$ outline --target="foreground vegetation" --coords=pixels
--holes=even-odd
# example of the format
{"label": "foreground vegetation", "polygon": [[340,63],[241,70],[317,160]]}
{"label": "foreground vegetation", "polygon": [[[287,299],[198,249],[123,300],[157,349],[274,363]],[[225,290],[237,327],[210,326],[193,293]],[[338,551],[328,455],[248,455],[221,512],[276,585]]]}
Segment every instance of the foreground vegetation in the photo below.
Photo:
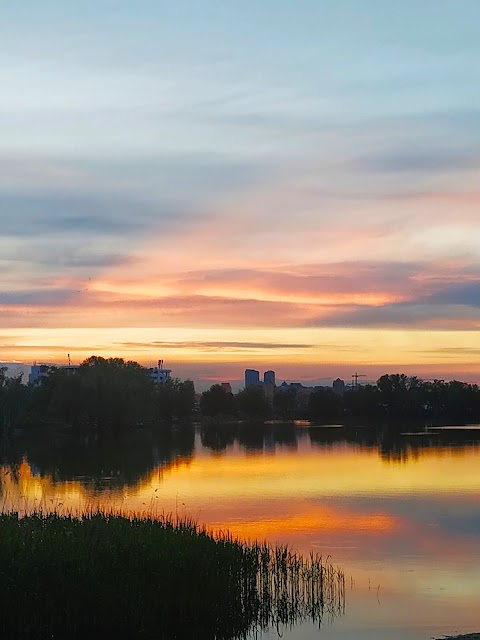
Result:
{"label": "foreground vegetation", "polygon": [[2,638],[24,640],[99,637],[163,639],[192,638],[226,640],[244,638],[253,631],[266,629],[272,625],[289,626],[307,617],[320,624],[325,615],[332,616],[342,612],[344,604],[344,577],[342,572],[313,554],[307,560],[283,547],[271,547],[265,544],[245,544],[226,536],[214,537],[194,523],[93,513],[77,517],[67,515],[38,513],[21,518],[16,513],[0,514],[0,633]]}
{"label": "foreground vegetation", "polygon": [[119,431],[126,427],[155,424],[159,422],[184,421],[194,416],[206,421],[232,420],[299,419],[343,422],[365,420],[377,420],[385,423],[397,420],[469,422],[480,420],[480,390],[477,385],[454,381],[446,382],[442,380],[424,381],[416,377],[402,374],[385,374],[374,383],[345,389],[343,393],[335,393],[333,389],[324,387],[306,388],[300,384],[273,388],[249,387],[234,395],[223,385],[214,385],[202,394],[198,403],[192,381],[173,379],[155,385],[148,371],[137,363],[119,358],[104,358],[93,356],[83,362],[75,372],[60,368],[51,368],[38,384],[25,386],[20,378],[8,378],[0,367],[0,431],[11,432],[16,426],[33,427],[43,424],[57,424],[103,431]]}

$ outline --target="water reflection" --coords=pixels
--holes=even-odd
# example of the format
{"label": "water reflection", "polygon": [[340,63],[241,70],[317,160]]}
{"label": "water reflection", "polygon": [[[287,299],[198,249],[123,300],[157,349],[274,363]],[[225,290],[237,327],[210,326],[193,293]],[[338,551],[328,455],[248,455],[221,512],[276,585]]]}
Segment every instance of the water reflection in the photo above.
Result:
{"label": "water reflection", "polygon": [[136,485],[156,468],[167,467],[177,460],[187,463],[193,457],[195,433],[193,425],[179,429],[168,428],[157,432],[143,431],[131,432],[115,438],[95,434],[35,433],[25,435],[4,444],[2,454],[3,463],[14,467],[19,465],[25,458],[36,475],[48,476],[55,482],[77,480],[91,489],[108,487],[118,489]]}
{"label": "water reflection", "polygon": [[307,446],[324,451],[347,447],[358,452],[373,452],[385,462],[392,463],[407,462],[431,455],[465,455],[475,450],[480,452],[480,430],[476,428],[445,428],[414,432],[364,428],[341,428],[337,426],[319,426],[300,424],[222,424],[206,427],[187,426],[162,428],[156,431],[141,430],[113,438],[94,434],[53,433],[44,431],[25,433],[14,439],[1,442],[0,457],[3,464],[13,468],[18,467],[25,458],[28,462],[34,475],[49,476],[54,483],[76,480],[90,489],[100,488],[121,489],[138,485],[155,470],[167,469],[174,463],[189,464],[194,456],[206,451],[226,455],[239,450],[247,453],[273,455],[278,451],[304,452]]}
{"label": "water reflection", "polygon": [[[331,557],[351,575],[354,588],[347,595],[347,615],[322,633],[323,638],[379,637],[420,639],[478,627],[475,611],[480,591],[480,473],[480,431],[455,429],[416,431],[409,425],[392,436],[391,429],[272,424],[268,425],[220,425],[208,428],[180,428],[132,433],[119,440],[102,440],[84,436],[71,440],[64,436],[23,436],[3,446],[0,489],[4,506],[15,508],[38,505],[74,509],[98,503],[114,509],[187,514],[217,530],[228,529],[238,536],[289,544],[306,553],[313,549]],[[314,638],[313,632],[304,632],[302,638]],[[294,630],[284,637],[296,638]]]}

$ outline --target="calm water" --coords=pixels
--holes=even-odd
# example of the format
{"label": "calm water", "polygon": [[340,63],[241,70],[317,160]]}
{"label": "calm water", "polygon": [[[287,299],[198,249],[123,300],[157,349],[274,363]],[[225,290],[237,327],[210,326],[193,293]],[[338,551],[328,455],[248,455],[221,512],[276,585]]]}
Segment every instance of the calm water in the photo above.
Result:
{"label": "calm water", "polygon": [[[391,437],[365,430],[347,431],[341,428],[298,425],[251,426],[205,430],[198,428],[167,430],[161,433],[137,432],[116,441],[99,439],[91,436],[72,437],[39,433],[34,437],[20,436],[1,449],[0,487],[4,508],[24,510],[34,508],[78,509],[100,506],[121,510],[189,515],[216,530],[228,529],[243,538],[259,538],[289,544],[302,552],[318,551],[343,567],[347,578],[346,614],[324,624],[320,630],[307,623],[281,632],[286,640],[406,639],[424,640],[450,633],[480,630],[480,429],[447,429],[428,434]],[[263,638],[278,638],[276,629]]]}

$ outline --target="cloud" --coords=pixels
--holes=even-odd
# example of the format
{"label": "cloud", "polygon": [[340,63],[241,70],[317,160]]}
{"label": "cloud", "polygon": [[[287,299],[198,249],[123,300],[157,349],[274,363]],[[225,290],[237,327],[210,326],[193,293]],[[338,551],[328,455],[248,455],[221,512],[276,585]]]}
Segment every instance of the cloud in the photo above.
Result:
{"label": "cloud", "polygon": [[[74,351],[70,345],[49,344],[47,347],[45,344],[25,344],[20,341],[18,343],[14,341],[7,341],[0,344],[0,348],[8,350],[13,349],[21,354],[23,352],[38,352],[46,360],[51,360],[50,356],[46,357],[45,352],[56,354],[60,354],[66,359],[67,354]],[[97,350],[101,350],[106,347],[103,345],[92,345],[88,348],[94,352]]]}
{"label": "cloud", "polygon": [[464,283],[456,283],[446,287],[436,292],[424,299],[425,303],[433,305],[459,305],[478,308],[480,309],[480,280],[477,281]]}
{"label": "cloud", "polygon": [[[327,318],[323,315],[307,322],[307,326],[340,327],[406,327],[411,328],[426,327],[435,328],[435,324],[439,324],[444,328],[451,327],[454,323],[452,318],[444,314],[439,318],[438,311],[434,312],[431,307],[408,302],[391,304],[381,306],[359,305],[333,309]],[[465,321],[465,314],[461,314],[461,319]]]}
{"label": "cloud", "polygon": [[432,266],[424,263],[407,262],[365,261],[353,262],[305,264],[301,265],[294,264],[282,265],[276,268],[220,268],[213,270],[200,270],[178,274],[175,282],[179,287],[198,291],[212,287],[224,287],[226,292],[230,287],[233,292],[237,289],[249,289],[267,293],[273,293],[293,299],[303,296],[333,296],[340,303],[342,295],[361,296],[376,293],[383,293],[389,297],[412,295],[412,291],[420,291],[427,286],[415,277],[432,270]]}
{"label": "cloud", "polygon": [[71,299],[68,305],[53,307],[34,305],[29,307],[10,305],[4,305],[0,317],[0,327],[17,327],[36,326],[49,327],[70,326],[73,318],[77,327],[102,327],[111,326],[114,318],[115,326],[130,327],[146,326],[167,327],[225,327],[236,326],[245,328],[255,326],[279,327],[284,326],[301,326],[310,313],[305,305],[246,299],[225,298],[210,296],[166,296],[155,298],[143,298],[138,296],[124,297],[117,295],[98,294],[86,291]]}
{"label": "cloud", "polygon": [[148,343],[136,342],[122,342],[117,344],[121,347],[135,348],[167,348],[196,350],[207,351],[217,351],[228,350],[230,351],[284,349],[290,350],[307,349],[313,348],[316,345],[297,343],[290,344],[286,343],[264,342],[246,342],[224,341],[183,341],[173,342],[153,341]]}
{"label": "cloud", "polygon": [[3,268],[0,272],[0,289],[11,289],[17,282],[17,287],[22,290],[29,286],[35,286],[35,281],[41,275],[50,277],[50,288],[67,273],[81,280],[86,277],[94,277],[107,268],[111,268],[121,263],[125,265],[132,264],[132,255],[137,247],[154,233],[166,236],[188,226],[190,219],[188,211],[165,200],[156,203],[124,195],[73,189],[63,190],[27,190],[21,191],[0,191],[0,209],[2,220],[0,231],[0,253]]}
{"label": "cloud", "polygon": [[58,289],[48,289],[24,290],[5,292],[0,292],[0,305],[15,306],[33,305],[44,306],[56,306],[66,304],[71,298],[74,293],[71,289]]}
{"label": "cloud", "polygon": [[[221,268],[168,273],[148,279],[142,267],[144,262],[133,261],[121,264],[121,273],[110,279],[79,277],[51,279],[44,275],[37,275],[37,287],[26,290],[11,288],[0,297],[2,306],[1,326],[25,326],[26,322],[41,322],[41,326],[60,326],[74,316],[78,326],[107,326],[114,316],[116,326],[142,326],[289,327],[379,327],[473,328],[479,323],[480,292],[478,265],[469,261],[392,263],[370,261],[327,264],[280,265],[276,268]],[[153,264],[165,265],[162,257]],[[218,346],[211,342],[210,349]]]}
{"label": "cloud", "polygon": [[185,221],[186,215],[172,209],[172,205],[165,204],[156,206],[148,203],[114,195],[72,191],[65,193],[57,191],[15,192],[2,191],[0,195],[0,208],[3,214],[1,234],[5,236],[17,236],[24,237],[26,233],[36,236],[63,235],[75,234],[80,237],[89,236],[115,236],[127,233],[137,235],[144,233],[146,228],[151,232],[152,228],[161,229]]}
{"label": "cloud", "polygon": [[480,155],[476,153],[458,151],[454,149],[433,149],[424,151],[401,150],[385,151],[378,153],[366,155],[353,161],[353,167],[372,173],[426,172],[430,173],[447,172],[457,172],[476,169],[480,168]]}
{"label": "cloud", "polygon": [[433,350],[423,350],[419,351],[419,353],[431,355],[437,355],[442,358],[444,355],[461,356],[480,356],[480,349],[478,349],[467,347],[440,347]]}
{"label": "cloud", "polygon": [[[119,264],[125,265],[134,263],[134,259],[120,253],[100,252],[98,247],[92,246],[66,246],[56,243],[48,248],[34,240],[25,243],[24,247],[26,252],[20,251],[15,247],[6,247],[2,254],[2,261],[8,264],[4,267],[14,274],[18,269],[18,263],[30,262],[37,265],[48,266],[57,271],[57,267],[70,267],[78,271],[84,269],[88,272],[100,270],[105,267],[112,267]],[[32,277],[30,281],[35,282],[39,277]]]}
{"label": "cloud", "polygon": [[439,105],[434,109],[410,113],[404,113],[399,116],[385,115],[376,122],[391,129],[393,128],[397,129],[399,125],[403,124],[407,130],[420,130],[424,132],[429,129],[440,130],[444,133],[447,132],[455,132],[455,138],[459,138],[466,134],[470,136],[473,131],[477,131],[480,124],[480,109],[466,106],[446,109]]}
{"label": "cloud", "polygon": [[480,312],[477,308],[458,306],[448,306],[444,307],[429,305],[414,302],[387,305],[380,307],[362,306],[352,307],[348,310],[336,309],[325,319],[324,315],[306,324],[310,326],[356,327],[394,327],[408,329],[451,330],[478,330],[480,326]]}

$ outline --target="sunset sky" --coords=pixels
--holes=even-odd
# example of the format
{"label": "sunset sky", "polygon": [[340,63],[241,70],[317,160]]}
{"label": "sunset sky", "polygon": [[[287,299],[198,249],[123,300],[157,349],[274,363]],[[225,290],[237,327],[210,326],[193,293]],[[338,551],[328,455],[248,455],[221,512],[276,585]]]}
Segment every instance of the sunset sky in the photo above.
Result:
{"label": "sunset sky", "polygon": [[65,363],[68,352],[76,363],[92,354],[120,356],[153,365],[161,357],[177,376],[194,378],[200,388],[216,380],[241,380],[244,367],[275,368],[280,379],[319,380],[361,372],[373,379],[386,372],[401,371],[425,376],[480,381],[480,3],[476,0],[294,0],[174,0],[71,0],[5,0],[0,9],[0,361]]}

